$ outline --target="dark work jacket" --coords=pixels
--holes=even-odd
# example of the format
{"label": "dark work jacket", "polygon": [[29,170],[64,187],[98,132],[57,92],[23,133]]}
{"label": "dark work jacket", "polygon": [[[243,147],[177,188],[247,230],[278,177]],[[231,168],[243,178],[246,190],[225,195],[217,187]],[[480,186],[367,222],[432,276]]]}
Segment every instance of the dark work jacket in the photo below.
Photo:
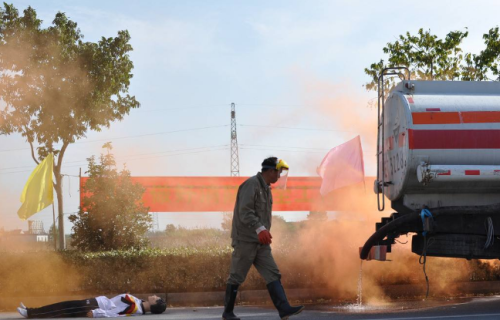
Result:
{"label": "dark work jacket", "polygon": [[271,230],[272,212],[272,196],[270,187],[265,182],[261,173],[251,177],[241,184],[238,190],[233,216],[231,238],[238,241],[259,242],[256,229],[264,225],[267,230]]}

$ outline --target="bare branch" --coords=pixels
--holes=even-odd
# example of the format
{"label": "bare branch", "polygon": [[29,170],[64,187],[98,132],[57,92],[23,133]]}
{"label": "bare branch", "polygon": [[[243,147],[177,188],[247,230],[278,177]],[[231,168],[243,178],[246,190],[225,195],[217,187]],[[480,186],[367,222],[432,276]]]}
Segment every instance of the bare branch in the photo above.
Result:
{"label": "bare branch", "polygon": [[33,144],[32,142],[28,140],[30,145],[31,150],[31,154],[33,159],[38,166],[39,162],[40,161],[37,161],[36,157],[35,157]]}
{"label": "bare branch", "polygon": [[63,145],[60,151],[58,156],[57,167],[59,171],[60,171],[62,163],[63,158],[65,151],[69,145],[69,144],[70,143],[65,140],[63,140]]}

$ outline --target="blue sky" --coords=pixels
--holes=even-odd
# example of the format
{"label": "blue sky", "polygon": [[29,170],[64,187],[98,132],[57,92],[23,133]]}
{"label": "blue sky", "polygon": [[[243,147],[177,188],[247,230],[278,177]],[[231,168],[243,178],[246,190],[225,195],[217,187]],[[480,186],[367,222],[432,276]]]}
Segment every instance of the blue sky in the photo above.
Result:
{"label": "blue sky", "polygon": [[[85,172],[85,159],[92,155],[99,155],[103,142],[112,141],[120,169],[124,162],[133,175],[220,176],[229,175],[230,103],[236,102],[241,176],[248,176],[256,173],[263,158],[274,155],[285,159],[291,166],[291,176],[314,176],[315,169],[329,149],[360,134],[363,142],[367,175],[374,175],[376,112],[368,103],[376,94],[366,92],[361,86],[370,79],[364,75],[364,68],[384,57],[381,47],[407,31],[414,33],[420,28],[429,29],[440,37],[452,30],[469,30],[470,34],[462,46],[465,51],[478,52],[483,47],[481,35],[498,24],[499,1],[489,1],[278,1],[66,1],[13,1],[20,11],[31,5],[47,27],[58,11],[65,12],[69,18],[77,22],[87,41],[98,41],[101,36],[112,37],[120,30],[126,29],[131,33],[133,50],[131,57],[135,66],[130,91],[141,103],[141,108],[133,111],[122,121],[99,133],[89,132],[87,138],[69,147],[66,154],[63,172],[69,175],[78,175],[80,166]],[[34,166],[27,144],[19,135],[0,136],[0,227],[26,229],[28,225],[17,217],[18,199],[26,180]],[[171,223],[192,227],[219,226],[221,214],[216,213],[168,214],[160,213],[160,229]],[[66,213],[78,211],[78,178],[69,176],[64,182]],[[46,230],[52,222],[52,210],[47,208],[32,218],[44,221]],[[305,213],[282,213],[288,221],[305,218]]]}

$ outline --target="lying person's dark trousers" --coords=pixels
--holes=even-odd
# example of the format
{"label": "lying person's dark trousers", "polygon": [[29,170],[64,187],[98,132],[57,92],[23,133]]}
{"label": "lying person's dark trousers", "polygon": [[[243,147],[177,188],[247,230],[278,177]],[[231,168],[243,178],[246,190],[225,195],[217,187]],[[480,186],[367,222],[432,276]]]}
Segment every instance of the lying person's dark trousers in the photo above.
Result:
{"label": "lying person's dark trousers", "polygon": [[74,317],[86,317],[88,312],[95,309],[99,308],[97,301],[94,297],[90,299],[83,300],[65,301],[61,302],[36,308],[27,308],[28,318],[51,318]]}

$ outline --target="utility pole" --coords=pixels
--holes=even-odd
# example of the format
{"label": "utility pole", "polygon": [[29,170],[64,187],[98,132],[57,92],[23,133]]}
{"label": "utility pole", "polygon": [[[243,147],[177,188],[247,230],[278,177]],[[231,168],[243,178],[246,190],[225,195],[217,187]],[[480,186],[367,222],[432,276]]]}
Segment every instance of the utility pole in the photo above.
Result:
{"label": "utility pole", "polygon": [[237,177],[240,175],[239,168],[239,155],[238,150],[237,133],[236,124],[235,107],[235,103],[231,103],[231,160],[231,170],[230,175],[233,177]]}
{"label": "utility pole", "polygon": [[[231,138],[230,161],[230,177],[239,177],[240,174],[239,169],[239,158],[237,138],[236,120],[235,109],[235,103],[231,103]],[[223,217],[222,228],[224,229],[229,228],[230,229],[232,216],[232,212],[223,212]]]}

